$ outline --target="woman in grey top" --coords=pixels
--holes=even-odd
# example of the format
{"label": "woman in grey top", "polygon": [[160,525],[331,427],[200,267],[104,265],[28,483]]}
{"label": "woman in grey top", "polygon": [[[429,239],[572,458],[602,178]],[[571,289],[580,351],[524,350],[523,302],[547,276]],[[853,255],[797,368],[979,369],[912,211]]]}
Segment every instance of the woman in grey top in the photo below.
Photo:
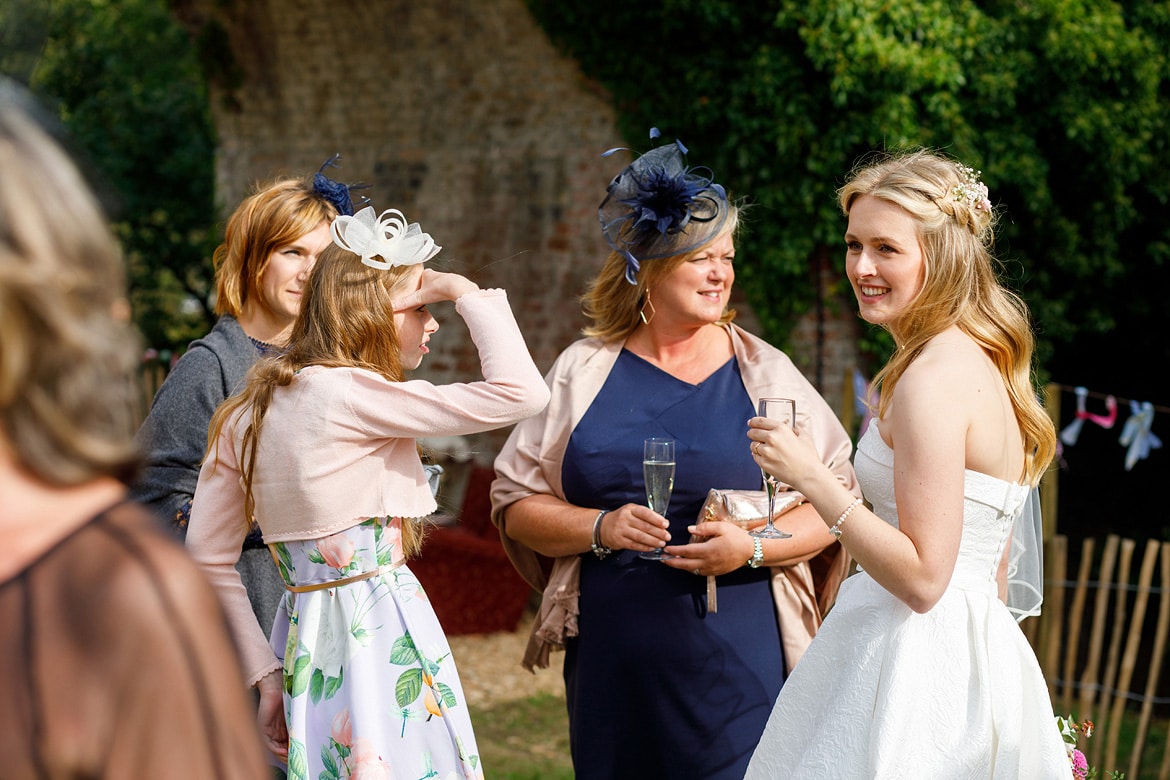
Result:
{"label": "woman in grey top", "polygon": [[[191,343],[155,395],[149,415],[136,436],[147,463],[132,490],[133,497],[153,508],[181,539],[185,534],[212,415],[221,402],[242,388],[247,371],[259,356],[283,349],[300,309],[303,286],[320,252],[331,243],[329,226],[335,215],[354,211],[347,188],[319,173],[311,179],[280,179],[260,188],[243,201],[228,220],[224,240],[214,253],[217,323],[207,335]],[[256,531],[246,539],[238,567],[261,625],[270,630],[283,586],[270,555]]]}

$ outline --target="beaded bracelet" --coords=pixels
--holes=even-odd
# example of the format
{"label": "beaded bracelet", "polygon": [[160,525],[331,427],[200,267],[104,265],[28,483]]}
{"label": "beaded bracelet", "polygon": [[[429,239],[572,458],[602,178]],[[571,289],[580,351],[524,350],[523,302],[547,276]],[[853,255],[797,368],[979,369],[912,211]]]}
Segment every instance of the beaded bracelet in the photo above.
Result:
{"label": "beaded bracelet", "polygon": [[601,525],[603,517],[607,514],[609,510],[601,510],[595,519],[592,532],[592,551],[599,559],[603,559],[614,551],[610,548],[604,546],[601,541]]}
{"label": "beaded bracelet", "polygon": [[841,514],[833,526],[828,529],[830,534],[838,539],[842,536],[840,528],[845,521],[855,508],[862,503],[862,498],[855,498]]}

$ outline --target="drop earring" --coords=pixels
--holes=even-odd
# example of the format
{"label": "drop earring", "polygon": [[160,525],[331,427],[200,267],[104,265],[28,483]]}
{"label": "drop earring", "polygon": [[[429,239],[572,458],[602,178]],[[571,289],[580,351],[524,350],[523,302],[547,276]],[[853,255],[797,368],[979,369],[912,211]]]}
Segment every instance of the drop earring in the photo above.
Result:
{"label": "drop earring", "polygon": [[[653,318],[655,313],[655,309],[650,298],[650,291],[647,286],[644,302],[639,312],[639,315],[643,323],[648,325]],[[647,314],[647,306],[649,309],[649,317]]]}

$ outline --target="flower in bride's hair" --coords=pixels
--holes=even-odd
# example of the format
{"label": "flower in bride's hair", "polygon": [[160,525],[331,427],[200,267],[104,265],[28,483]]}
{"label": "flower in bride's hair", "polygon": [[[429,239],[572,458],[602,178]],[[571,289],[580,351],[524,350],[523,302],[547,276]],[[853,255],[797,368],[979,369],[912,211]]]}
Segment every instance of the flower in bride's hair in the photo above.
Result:
{"label": "flower in bride's hair", "polygon": [[960,202],[966,202],[977,210],[990,212],[993,208],[989,198],[989,191],[985,184],[980,180],[981,172],[965,165],[958,165],[958,171],[961,181],[952,191],[953,200]]}
{"label": "flower in bride's hair", "polygon": [[337,216],[331,224],[331,234],[334,242],[340,247],[360,256],[363,264],[381,270],[385,270],[395,266],[419,264],[433,258],[441,249],[417,223],[409,223],[401,212],[395,209],[387,210],[375,217],[374,207],[367,207],[351,216]]}

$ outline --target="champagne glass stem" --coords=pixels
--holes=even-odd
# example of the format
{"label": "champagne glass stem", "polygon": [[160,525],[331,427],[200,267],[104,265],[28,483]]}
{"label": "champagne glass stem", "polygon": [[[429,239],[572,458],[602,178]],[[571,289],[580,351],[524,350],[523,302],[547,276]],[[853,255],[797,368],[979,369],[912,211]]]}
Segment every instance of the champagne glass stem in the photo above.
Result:
{"label": "champagne glass stem", "polygon": [[775,495],[775,481],[765,473],[764,478],[768,502],[768,512],[765,530],[766,533],[774,533],[775,529],[773,522]]}
{"label": "champagne glass stem", "polygon": [[[787,425],[795,429],[796,408],[794,400],[781,398],[760,398],[758,405],[758,414],[762,417],[781,420]],[[768,513],[765,526],[761,529],[749,532],[753,536],[761,538],[790,538],[791,535],[775,527],[773,520],[775,495],[777,484],[776,479],[761,468],[768,500]]]}

